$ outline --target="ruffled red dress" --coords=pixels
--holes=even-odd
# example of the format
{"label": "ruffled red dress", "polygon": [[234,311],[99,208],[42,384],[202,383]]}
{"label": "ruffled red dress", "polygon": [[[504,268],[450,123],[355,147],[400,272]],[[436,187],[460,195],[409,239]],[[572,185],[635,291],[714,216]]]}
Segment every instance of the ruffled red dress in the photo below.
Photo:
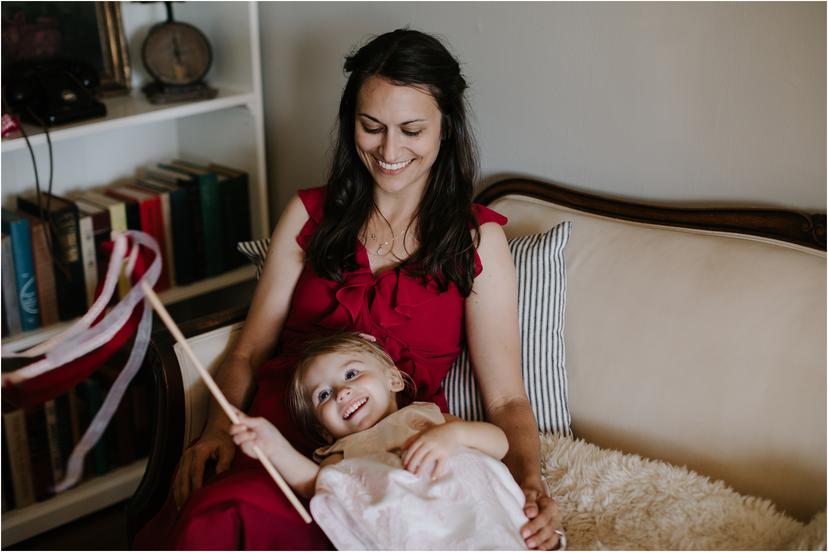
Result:
{"label": "ruffled red dress", "polygon": [[[461,349],[464,333],[464,299],[453,283],[442,294],[433,280],[423,281],[400,270],[390,269],[374,276],[364,246],[357,241],[356,250],[357,269],[345,274],[342,283],[319,277],[307,263],[296,286],[289,314],[281,335],[278,355],[261,366],[257,374],[258,390],[250,409],[249,415],[266,417],[301,451],[310,457],[314,447],[292,422],[286,403],[286,390],[297,353],[307,338],[334,330],[352,330],[373,335],[394,360],[398,368],[408,373],[417,385],[414,400],[435,402],[443,412],[447,410],[442,381]],[[306,525],[259,463],[238,452],[231,468],[191,495],[181,510],[177,512],[171,495],[162,509],[136,536],[134,547],[138,549],[332,549],[331,544],[316,524]],[[325,187],[300,190],[299,195],[310,216],[296,240],[306,250],[310,239],[322,218]],[[505,224],[506,218],[482,205],[474,205],[474,212],[480,225],[489,222]],[[475,254],[476,275],[482,271],[481,259]]]}

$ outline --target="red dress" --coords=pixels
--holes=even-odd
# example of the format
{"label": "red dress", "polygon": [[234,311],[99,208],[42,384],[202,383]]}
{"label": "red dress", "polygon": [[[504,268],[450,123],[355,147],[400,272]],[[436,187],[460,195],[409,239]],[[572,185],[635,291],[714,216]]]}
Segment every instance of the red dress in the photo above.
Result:
{"label": "red dress", "polygon": [[[257,374],[258,390],[248,414],[268,418],[301,451],[310,456],[314,447],[292,423],[286,404],[286,389],[297,354],[306,338],[335,330],[353,330],[373,335],[394,360],[398,368],[408,373],[416,384],[416,400],[434,402],[445,412],[447,408],[441,382],[460,351],[464,333],[464,299],[454,284],[442,294],[433,280],[423,281],[400,270],[390,269],[374,276],[364,246],[358,241],[356,248],[357,268],[344,275],[344,283],[319,277],[307,263],[296,286],[290,311],[281,335],[278,355],[261,366]],[[237,451],[231,468],[191,495],[180,512],[176,513],[172,497],[136,537],[135,548],[202,549],[331,549],[330,543],[316,524],[306,525],[258,462]],[[297,242],[305,250],[322,217],[325,187],[299,191],[299,195],[310,216],[297,238]],[[481,205],[474,205],[474,211],[479,223],[494,222],[506,224],[505,217]],[[482,271],[480,260],[475,254],[476,275]]]}

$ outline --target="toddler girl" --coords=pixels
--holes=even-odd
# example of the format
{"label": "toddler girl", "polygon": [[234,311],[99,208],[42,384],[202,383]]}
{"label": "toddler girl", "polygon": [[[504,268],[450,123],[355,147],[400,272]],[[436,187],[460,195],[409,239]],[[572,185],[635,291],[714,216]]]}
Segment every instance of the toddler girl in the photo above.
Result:
{"label": "toddler girl", "polygon": [[310,507],[312,515],[337,549],[526,549],[518,530],[527,520],[523,512],[524,495],[501,460],[509,448],[506,436],[496,425],[480,422],[467,422],[443,412],[434,404],[417,402],[398,410],[397,394],[406,388],[405,378],[389,357],[370,337],[353,334],[338,334],[313,341],[296,367],[290,391],[291,406],[298,423],[321,443],[327,443],[314,452],[315,462],[298,453],[277,429],[264,418],[250,418],[239,412],[240,423],[231,427],[230,434],[246,455],[254,457],[253,446],[257,445],[296,492],[311,499]]}

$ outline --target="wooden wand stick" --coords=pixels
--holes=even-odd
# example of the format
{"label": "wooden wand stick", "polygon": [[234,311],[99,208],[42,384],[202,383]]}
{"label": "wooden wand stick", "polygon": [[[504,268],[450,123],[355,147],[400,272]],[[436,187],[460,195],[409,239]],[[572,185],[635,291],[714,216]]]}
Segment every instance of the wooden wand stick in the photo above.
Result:
{"label": "wooden wand stick", "polygon": [[[234,408],[229,402],[219,388],[212,377],[199,361],[181,332],[153,290],[146,282],[142,282],[142,288],[150,302],[160,317],[197,369],[213,396],[233,423],[238,425],[239,421]],[[312,523],[311,517],[270,461],[258,447],[254,445],[254,450],[259,460],[305,522]]]}

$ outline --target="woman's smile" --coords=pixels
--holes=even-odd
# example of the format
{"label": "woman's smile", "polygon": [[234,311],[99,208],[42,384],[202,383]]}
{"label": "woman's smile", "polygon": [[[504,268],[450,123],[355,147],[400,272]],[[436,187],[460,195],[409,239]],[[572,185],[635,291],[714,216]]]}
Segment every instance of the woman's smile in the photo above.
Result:
{"label": "woman's smile", "polygon": [[379,172],[385,175],[389,176],[393,176],[399,174],[415,160],[413,158],[403,162],[395,163],[386,163],[376,157],[374,158],[377,163]]}

